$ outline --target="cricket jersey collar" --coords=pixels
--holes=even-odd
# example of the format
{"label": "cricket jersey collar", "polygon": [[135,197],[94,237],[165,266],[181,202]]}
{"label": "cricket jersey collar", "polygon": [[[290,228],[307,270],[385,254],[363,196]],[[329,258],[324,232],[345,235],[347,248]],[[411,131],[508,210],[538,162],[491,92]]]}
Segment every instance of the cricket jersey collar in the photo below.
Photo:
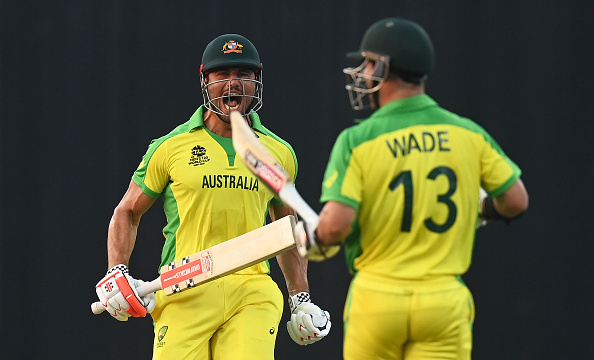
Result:
{"label": "cricket jersey collar", "polygon": [[432,99],[431,97],[426,94],[421,94],[397,100],[392,101],[375,111],[369,118],[370,119],[378,117],[382,117],[389,114],[400,113],[404,113],[408,112],[415,111],[429,107],[438,106],[437,102]]}
{"label": "cricket jersey collar", "polygon": [[[190,129],[188,130],[193,131],[200,127],[204,127],[203,116],[205,110],[205,106],[201,105],[195,112],[191,117],[188,124]],[[261,132],[265,132],[266,130],[261,123],[260,119],[257,113],[254,113],[249,116],[252,122],[252,128]]]}

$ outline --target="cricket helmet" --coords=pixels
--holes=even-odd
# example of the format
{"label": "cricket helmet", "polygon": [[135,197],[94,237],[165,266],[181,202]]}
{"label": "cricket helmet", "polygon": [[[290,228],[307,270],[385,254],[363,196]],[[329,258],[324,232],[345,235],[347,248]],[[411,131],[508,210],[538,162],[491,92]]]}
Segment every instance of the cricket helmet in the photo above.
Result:
{"label": "cricket helmet", "polygon": [[[374,104],[374,96],[370,96],[370,106],[363,105],[362,101],[365,95],[375,93],[384,83],[390,72],[396,74],[405,81],[419,84],[425,80],[427,75],[434,69],[435,63],[434,49],[430,38],[424,29],[415,22],[398,17],[393,17],[380,20],[371,25],[364,34],[359,50],[347,54],[348,59],[363,60],[362,64],[356,68],[350,68],[344,69],[344,73],[348,75],[348,80],[352,81],[347,87],[353,108],[360,109],[369,107],[376,108],[378,104]],[[365,76],[362,72],[370,61],[374,64],[373,74]],[[373,86],[369,87],[366,80],[370,80]]]}
{"label": "cricket helmet", "polygon": [[[205,106],[210,110],[220,115],[227,116],[221,109],[214,104],[214,100],[229,98],[230,94],[211,98],[208,90],[211,85],[225,81],[231,86],[230,79],[221,80],[214,82],[206,83],[206,77],[209,72],[216,71],[227,68],[244,68],[254,70],[256,76],[255,80],[245,79],[235,79],[241,82],[242,88],[242,94],[234,94],[233,97],[239,96],[251,103],[245,114],[246,115],[256,112],[261,108],[263,87],[262,80],[262,66],[258,52],[252,42],[243,36],[238,34],[224,34],[211,41],[206,47],[203,53],[200,73],[202,92]],[[248,94],[245,91],[245,84],[248,82],[255,83],[255,94]]]}

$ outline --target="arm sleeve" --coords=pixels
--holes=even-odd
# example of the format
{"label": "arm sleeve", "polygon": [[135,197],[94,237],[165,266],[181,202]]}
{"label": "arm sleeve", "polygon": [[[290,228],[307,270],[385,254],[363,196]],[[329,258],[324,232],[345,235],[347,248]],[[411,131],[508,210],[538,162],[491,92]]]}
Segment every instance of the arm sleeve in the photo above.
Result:
{"label": "arm sleeve", "polygon": [[361,173],[361,168],[356,160],[353,156],[351,143],[349,140],[348,128],[339,134],[331,152],[329,161],[324,176],[322,187],[322,193],[320,201],[324,203],[328,201],[336,201],[345,204],[358,210],[361,199],[362,180]]}
{"label": "arm sleeve", "polygon": [[496,141],[490,135],[483,133],[485,141],[481,155],[481,185],[491,197],[495,197],[505,192],[520,178],[522,172],[518,165],[511,160],[502,150]]}
{"label": "arm sleeve", "polygon": [[154,199],[158,198],[170,181],[170,176],[168,171],[166,158],[167,152],[165,141],[154,140],[149,146],[147,152],[143,157],[142,161],[137,169],[134,173],[132,179],[142,190],[145,194]]}

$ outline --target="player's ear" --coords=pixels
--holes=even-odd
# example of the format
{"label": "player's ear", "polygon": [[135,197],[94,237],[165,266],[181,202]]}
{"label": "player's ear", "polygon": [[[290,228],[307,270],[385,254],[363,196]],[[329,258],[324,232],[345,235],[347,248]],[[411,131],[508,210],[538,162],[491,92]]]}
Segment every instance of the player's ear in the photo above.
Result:
{"label": "player's ear", "polygon": [[209,72],[203,71],[204,67],[204,66],[202,63],[199,70],[200,74],[201,87],[204,87],[208,82],[208,78]]}

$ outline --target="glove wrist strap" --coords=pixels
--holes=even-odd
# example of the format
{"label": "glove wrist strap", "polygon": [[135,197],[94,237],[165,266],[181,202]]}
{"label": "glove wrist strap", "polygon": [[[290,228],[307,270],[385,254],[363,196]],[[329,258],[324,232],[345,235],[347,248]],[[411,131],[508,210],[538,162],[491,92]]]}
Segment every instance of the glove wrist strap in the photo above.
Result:
{"label": "glove wrist strap", "polygon": [[123,264],[118,264],[109,269],[106,274],[107,275],[111,274],[119,270],[120,271],[124,274],[129,275],[129,270],[127,266]]}
{"label": "glove wrist strap", "polygon": [[523,214],[512,217],[507,217],[500,214],[495,207],[494,203],[492,198],[487,198],[484,202],[484,209],[481,217],[486,220],[502,220],[509,224],[513,220],[517,218]]}
{"label": "glove wrist strap", "polygon": [[291,311],[291,312],[298,307],[301,303],[311,302],[310,294],[307,292],[301,292],[294,295],[288,297],[289,306]]}

